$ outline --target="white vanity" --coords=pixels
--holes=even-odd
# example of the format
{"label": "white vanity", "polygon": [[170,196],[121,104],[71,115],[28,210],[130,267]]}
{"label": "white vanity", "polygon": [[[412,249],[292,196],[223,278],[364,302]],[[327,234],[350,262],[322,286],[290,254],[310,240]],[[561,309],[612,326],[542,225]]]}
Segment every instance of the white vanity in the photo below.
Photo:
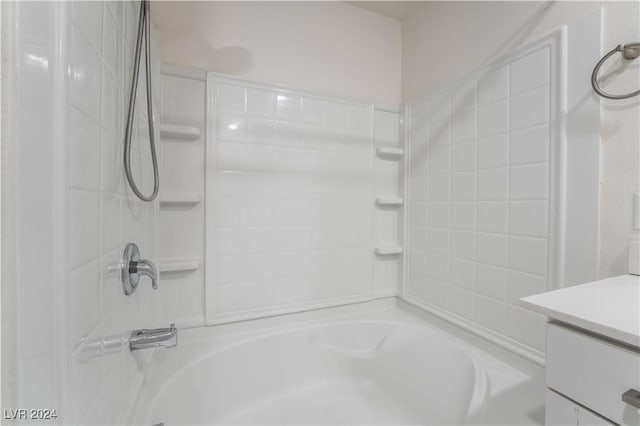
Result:
{"label": "white vanity", "polygon": [[521,299],[526,306],[549,317],[546,332],[546,425],[640,425],[640,276],[623,275],[612,278],[541,294]]}

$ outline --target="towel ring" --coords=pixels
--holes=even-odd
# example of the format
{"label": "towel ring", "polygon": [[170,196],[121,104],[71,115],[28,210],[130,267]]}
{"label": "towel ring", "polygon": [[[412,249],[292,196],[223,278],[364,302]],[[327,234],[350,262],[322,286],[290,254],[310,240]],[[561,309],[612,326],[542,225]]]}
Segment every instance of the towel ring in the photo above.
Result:
{"label": "towel ring", "polygon": [[600,87],[597,80],[599,70],[606,60],[614,54],[621,51],[624,60],[634,60],[640,56],[640,42],[636,42],[634,43],[629,43],[624,45],[620,44],[603,56],[594,68],[591,79],[591,83],[594,90],[597,94],[604,98],[617,100],[630,98],[640,94],[640,90],[635,91],[627,94],[615,95],[604,92]]}

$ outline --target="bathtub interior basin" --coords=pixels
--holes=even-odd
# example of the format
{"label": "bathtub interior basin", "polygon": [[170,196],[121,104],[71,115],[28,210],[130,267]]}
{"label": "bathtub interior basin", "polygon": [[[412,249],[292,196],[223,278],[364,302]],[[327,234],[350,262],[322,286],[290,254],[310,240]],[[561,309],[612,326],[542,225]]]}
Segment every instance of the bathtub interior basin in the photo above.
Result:
{"label": "bathtub interior basin", "polygon": [[138,423],[197,424],[465,424],[472,419],[476,422],[490,395],[490,386],[485,367],[459,345],[434,330],[401,321],[356,318],[325,321],[291,329],[243,335],[234,339],[212,339],[183,345],[179,350],[162,352],[153,375],[161,376],[146,387],[138,412]]}

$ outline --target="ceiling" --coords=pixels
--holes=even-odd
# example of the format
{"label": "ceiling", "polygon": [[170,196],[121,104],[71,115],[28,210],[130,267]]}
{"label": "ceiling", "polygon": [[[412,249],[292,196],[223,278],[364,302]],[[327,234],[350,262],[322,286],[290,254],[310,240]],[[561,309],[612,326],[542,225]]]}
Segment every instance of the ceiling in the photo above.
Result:
{"label": "ceiling", "polygon": [[411,10],[417,6],[421,2],[415,1],[347,1],[354,5],[370,11],[376,13],[401,21],[409,14]]}

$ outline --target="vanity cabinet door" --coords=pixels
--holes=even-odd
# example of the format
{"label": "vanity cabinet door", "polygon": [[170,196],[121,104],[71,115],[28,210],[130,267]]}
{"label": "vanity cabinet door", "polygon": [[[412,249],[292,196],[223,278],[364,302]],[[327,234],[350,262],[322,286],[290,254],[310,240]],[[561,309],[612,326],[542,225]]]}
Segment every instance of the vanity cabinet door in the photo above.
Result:
{"label": "vanity cabinet door", "polygon": [[549,426],[559,426],[578,425],[578,405],[551,390],[547,389],[546,393],[545,416],[545,424]]}
{"label": "vanity cabinet door", "polygon": [[546,383],[548,387],[581,405],[621,425],[640,426],[640,410],[622,400],[623,393],[630,389],[640,389],[640,352],[633,348],[619,344],[570,328],[553,323],[547,323]]}
{"label": "vanity cabinet door", "polygon": [[578,426],[615,426],[615,423],[610,422],[603,418],[582,407],[578,408]]}
{"label": "vanity cabinet door", "polygon": [[564,397],[549,389],[546,390],[546,401],[545,424],[548,426],[615,426],[615,424],[599,416],[587,409]]}

